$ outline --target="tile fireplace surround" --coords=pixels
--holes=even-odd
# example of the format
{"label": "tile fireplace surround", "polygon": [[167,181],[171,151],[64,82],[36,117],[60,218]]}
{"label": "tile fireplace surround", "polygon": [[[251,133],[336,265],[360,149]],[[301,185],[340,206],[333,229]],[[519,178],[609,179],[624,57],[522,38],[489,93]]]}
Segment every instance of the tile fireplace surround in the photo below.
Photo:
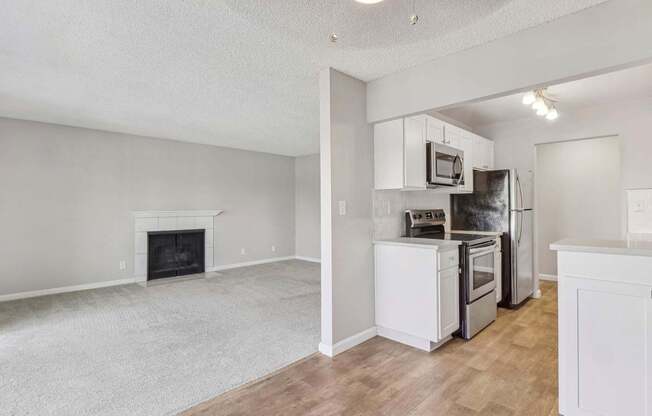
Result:
{"label": "tile fireplace surround", "polygon": [[214,258],[213,254],[214,238],[214,218],[223,212],[222,210],[185,210],[181,211],[133,211],[135,240],[134,249],[134,277],[136,282],[142,282],[147,281],[147,244],[149,231],[164,231],[198,229],[205,229],[205,268],[206,272],[214,270]]}

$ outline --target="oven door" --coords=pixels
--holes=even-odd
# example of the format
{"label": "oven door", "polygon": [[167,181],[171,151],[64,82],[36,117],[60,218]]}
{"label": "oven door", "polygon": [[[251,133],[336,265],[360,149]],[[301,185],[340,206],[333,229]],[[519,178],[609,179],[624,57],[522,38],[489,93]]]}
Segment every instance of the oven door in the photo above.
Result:
{"label": "oven door", "polygon": [[464,185],[464,151],[453,148],[449,146],[428,142],[427,145],[427,165],[426,169],[427,177],[427,184],[430,186],[438,186],[445,185],[449,186]]}
{"label": "oven door", "polygon": [[496,285],[496,274],[495,253],[497,245],[495,240],[479,246],[470,247],[468,251],[468,270],[467,277],[468,281],[467,288],[468,301],[470,303],[495,289]]}

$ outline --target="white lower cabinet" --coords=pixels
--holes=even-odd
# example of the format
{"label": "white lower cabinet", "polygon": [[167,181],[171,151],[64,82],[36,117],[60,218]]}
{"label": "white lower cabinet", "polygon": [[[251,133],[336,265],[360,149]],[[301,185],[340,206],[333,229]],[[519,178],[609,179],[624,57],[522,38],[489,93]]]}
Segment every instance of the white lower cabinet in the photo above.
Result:
{"label": "white lower cabinet", "polygon": [[[636,268],[631,263],[636,262],[642,267],[641,259],[629,256],[588,255],[584,253],[560,253],[559,280],[559,411],[563,416],[652,416],[652,285],[626,281],[646,269]],[[650,273],[652,268],[651,260],[645,273]]]}
{"label": "white lower cabinet", "polygon": [[[432,351],[449,339],[451,334],[459,328],[459,287],[457,247],[446,247],[450,250],[440,253],[436,248],[425,246],[408,246],[376,243],[375,248],[375,317],[379,335],[427,351]],[[439,264],[447,265],[445,269],[439,270]]]}
{"label": "white lower cabinet", "polygon": [[459,274],[457,264],[456,266],[438,272],[438,282],[439,286],[438,295],[439,322],[439,332],[438,330],[439,339],[443,339],[449,336],[459,329],[460,322],[459,297]]}

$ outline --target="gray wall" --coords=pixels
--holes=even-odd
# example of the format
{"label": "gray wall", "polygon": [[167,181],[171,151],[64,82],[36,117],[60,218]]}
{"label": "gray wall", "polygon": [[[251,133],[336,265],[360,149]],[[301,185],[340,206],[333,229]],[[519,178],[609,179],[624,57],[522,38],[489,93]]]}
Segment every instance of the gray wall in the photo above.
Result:
{"label": "gray wall", "polygon": [[620,144],[617,137],[604,138],[542,144],[536,146],[536,164],[535,177],[537,232],[537,252],[539,273],[557,276],[557,253],[549,249],[550,244],[563,238],[571,237],[584,238],[617,239],[621,236],[620,217],[621,217]]}
{"label": "gray wall", "polygon": [[[294,159],[288,157],[54,125],[0,118],[0,254],[0,295],[133,277],[133,226],[130,212],[135,210],[224,209],[224,213],[216,218],[214,250],[215,265],[222,265],[294,254]],[[128,268],[123,272],[119,270],[119,260],[127,260]],[[246,248],[247,255],[240,255],[240,248]],[[274,253],[270,250],[273,244],[278,250]]]}
{"label": "gray wall", "polygon": [[[649,158],[652,153],[652,140],[650,140],[650,129],[652,129],[652,98],[647,99],[613,103],[601,106],[589,107],[573,112],[565,111],[553,124],[537,118],[527,118],[514,121],[481,126],[476,129],[479,134],[495,140],[495,162],[497,168],[516,168],[523,172],[532,171],[534,167],[534,144],[596,137],[619,136],[621,140],[621,175],[623,192],[621,196],[624,205],[624,189],[647,188],[652,187],[652,165]],[[625,220],[623,211],[621,218],[621,226],[624,231]]]}
{"label": "gray wall", "polygon": [[[320,122],[322,246],[322,344],[330,347],[347,338],[374,327],[374,291],[372,190],[373,186],[373,148],[371,127],[366,121],[366,83],[331,69],[326,69],[320,73]],[[339,215],[339,201],[346,201],[346,215]]]}
{"label": "gray wall", "polygon": [[295,252],[297,256],[316,260],[320,258],[320,171],[319,154],[302,156],[295,158]]}

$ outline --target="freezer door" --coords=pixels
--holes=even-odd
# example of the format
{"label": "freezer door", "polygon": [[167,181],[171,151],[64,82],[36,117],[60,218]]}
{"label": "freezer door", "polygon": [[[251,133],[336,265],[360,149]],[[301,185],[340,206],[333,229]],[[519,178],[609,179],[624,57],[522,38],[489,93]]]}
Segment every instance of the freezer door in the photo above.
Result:
{"label": "freezer door", "polygon": [[533,247],[533,211],[529,209],[512,211],[511,216],[512,229],[515,231],[511,234],[512,256],[512,272],[511,277],[512,281],[511,302],[512,305],[517,305],[521,303],[533,294],[534,282]]}

